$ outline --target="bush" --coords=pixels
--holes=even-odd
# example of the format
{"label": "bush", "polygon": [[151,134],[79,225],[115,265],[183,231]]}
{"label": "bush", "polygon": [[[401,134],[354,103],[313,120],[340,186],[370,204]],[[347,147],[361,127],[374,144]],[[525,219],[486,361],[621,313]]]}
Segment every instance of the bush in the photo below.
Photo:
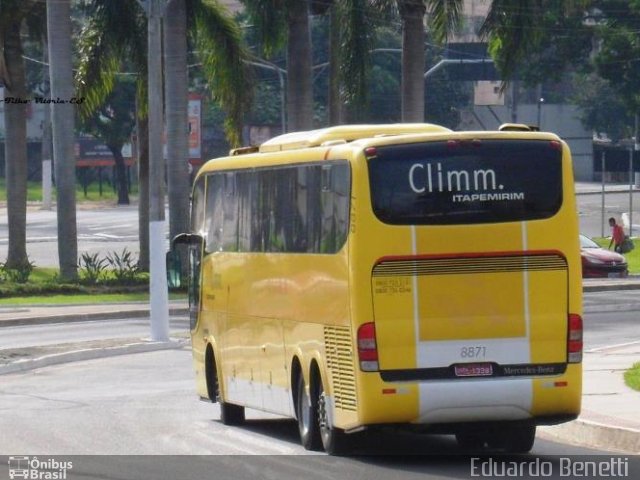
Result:
{"label": "bush", "polygon": [[27,257],[27,260],[23,264],[16,267],[11,268],[4,264],[0,264],[0,280],[6,282],[23,284],[27,283],[35,266],[34,262],[30,262]]}
{"label": "bush", "polygon": [[83,283],[94,285],[98,283],[101,279],[103,277],[106,266],[107,259],[103,258],[100,258],[98,253],[91,255],[88,253],[83,253],[79,260],[78,266],[80,270],[80,276]]}
{"label": "bush", "polygon": [[111,272],[117,283],[131,284],[136,282],[136,276],[140,271],[138,263],[131,252],[125,248],[120,254],[113,252],[107,255],[106,261],[112,269]]}

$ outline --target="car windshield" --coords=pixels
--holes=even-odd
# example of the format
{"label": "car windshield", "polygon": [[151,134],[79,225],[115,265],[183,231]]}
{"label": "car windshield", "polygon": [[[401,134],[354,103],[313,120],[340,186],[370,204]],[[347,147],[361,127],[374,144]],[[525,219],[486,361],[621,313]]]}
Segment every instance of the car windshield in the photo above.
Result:
{"label": "car windshield", "polygon": [[589,238],[583,235],[580,235],[580,244],[581,248],[600,248],[599,245]]}

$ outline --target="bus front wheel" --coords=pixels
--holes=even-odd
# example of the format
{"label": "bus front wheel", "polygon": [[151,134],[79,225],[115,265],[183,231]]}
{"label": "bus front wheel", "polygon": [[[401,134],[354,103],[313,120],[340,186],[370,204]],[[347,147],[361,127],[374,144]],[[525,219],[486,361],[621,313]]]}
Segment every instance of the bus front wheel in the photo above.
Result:
{"label": "bus front wheel", "polygon": [[225,425],[231,426],[236,425],[240,425],[244,423],[245,419],[245,410],[243,406],[241,406],[223,402],[219,399],[220,411],[220,416],[221,422]]}

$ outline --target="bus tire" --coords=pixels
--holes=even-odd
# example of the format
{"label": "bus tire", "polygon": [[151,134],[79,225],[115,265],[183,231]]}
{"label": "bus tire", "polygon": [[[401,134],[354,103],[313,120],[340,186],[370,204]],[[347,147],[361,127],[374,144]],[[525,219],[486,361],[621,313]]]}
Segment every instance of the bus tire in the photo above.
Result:
{"label": "bus tire", "polygon": [[302,373],[300,372],[297,379],[296,412],[301,443],[304,448],[308,450],[320,450],[322,445],[318,428],[318,415],[317,402],[314,397],[313,392],[307,395],[307,391]]}
{"label": "bus tire", "polygon": [[459,447],[466,450],[479,450],[483,448],[485,443],[484,439],[481,434],[474,432],[460,432],[455,434],[456,441]]}
{"label": "bus tire", "polygon": [[220,419],[223,424],[229,426],[240,425],[245,422],[245,410],[243,406],[222,402],[219,398],[220,412]]}
{"label": "bus tire", "polygon": [[501,449],[508,453],[527,453],[532,449],[535,439],[536,428],[535,425],[503,425],[498,429],[493,431],[487,438],[487,442],[491,448]]}
{"label": "bus tire", "polygon": [[328,410],[327,397],[324,392],[324,388],[321,380],[319,380],[318,399],[318,424],[322,445],[327,454],[336,456],[349,455],[351,448],[351,443],[344,430],[337,428],[330,423],[330,418],[328,414]]}
{"label": "bus tire", "polygon": [[514,426],[506,429],[504,442],[505,450],[509,453],[528,453],[533,447],[535,441],[536,427],[535,425],[525,425],[523,426]]}

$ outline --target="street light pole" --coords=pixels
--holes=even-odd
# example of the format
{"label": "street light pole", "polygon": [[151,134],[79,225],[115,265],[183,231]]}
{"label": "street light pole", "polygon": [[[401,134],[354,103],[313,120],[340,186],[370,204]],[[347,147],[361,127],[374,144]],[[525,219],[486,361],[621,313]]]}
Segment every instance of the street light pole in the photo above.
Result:
{"label": "street light pole", "polygon": [[605,183],[606,161],[606,152],[603,148],[601,159],[601,237],[604,238],[605,234]]}
{"label": "street light pole", "polygon": [[150,298],[151,338],[155,341],[168,341],[169,335],[168,292],[166,273],[165,247],[164,161],[162,135],[163,121],[162,54],[162,40],[161,31],[165,0],[148,0],[148,110],[149,154],[149,240],[150,262]]}
{"label": "street light pole", "polygon": [[537,111],[537,125],[540,131],[541,130],[542,130],[541,126],[542,116],[542,104],[544,103],[544,99],[542,96],[542,84],[539,84],[538,87]]}

